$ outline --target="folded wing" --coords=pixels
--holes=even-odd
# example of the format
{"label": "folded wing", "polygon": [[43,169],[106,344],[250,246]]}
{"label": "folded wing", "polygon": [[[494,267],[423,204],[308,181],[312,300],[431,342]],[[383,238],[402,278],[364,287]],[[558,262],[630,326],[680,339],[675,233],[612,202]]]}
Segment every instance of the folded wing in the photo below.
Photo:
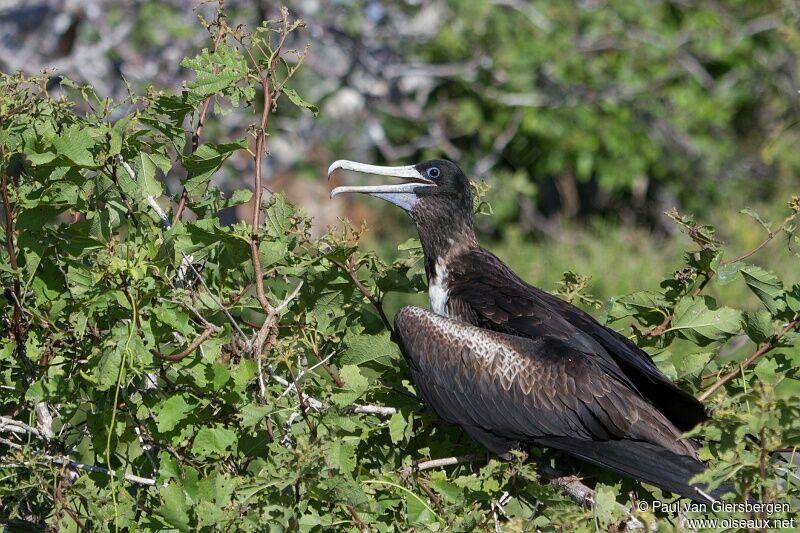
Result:
{"label": "folded wing", "polygon": [[704,464],[697,460],[693,443],[680,437],[680,430],[625,381],[608,373],[590,356],[564,342],[551,338],[530,339],[486,330],[415,307],[403,307],[396,316],[395,327],[419,393],[440,417],[463,428],[469,435],[496,454],[503,455],[521,442],[531,442],[555,448],[623,475],[639,479],[691,498],[703,500],[687,481],[694,475],[704,470]]}

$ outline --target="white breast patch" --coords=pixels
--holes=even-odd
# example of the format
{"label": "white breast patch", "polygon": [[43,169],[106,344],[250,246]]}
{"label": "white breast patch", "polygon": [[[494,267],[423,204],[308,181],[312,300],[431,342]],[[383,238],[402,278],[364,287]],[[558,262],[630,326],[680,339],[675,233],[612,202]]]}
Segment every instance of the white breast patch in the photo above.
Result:
{"label": "white breast patch", "polygon": [[448,316],[447,305],[449,291],[447,289],[447,279],[448,271],[442,259],[439,259],[436,264],[434,276],[429,281],[429,301],[431,309],[434,313],[444,316]]}

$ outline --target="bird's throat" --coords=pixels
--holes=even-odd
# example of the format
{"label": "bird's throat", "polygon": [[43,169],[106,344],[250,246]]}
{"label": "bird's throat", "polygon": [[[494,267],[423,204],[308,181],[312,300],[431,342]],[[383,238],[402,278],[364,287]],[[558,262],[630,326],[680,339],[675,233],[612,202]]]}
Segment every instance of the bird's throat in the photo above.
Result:
{"label": "bird's throat", "polygon": [[434,266],[433,272],[428,274],[428,290],[430,307],[433,312],[439,315],[445,316],[449,316],[448,307],[448,299],[449,295],[448,282],[448,270],[446,262],[440,257]]}

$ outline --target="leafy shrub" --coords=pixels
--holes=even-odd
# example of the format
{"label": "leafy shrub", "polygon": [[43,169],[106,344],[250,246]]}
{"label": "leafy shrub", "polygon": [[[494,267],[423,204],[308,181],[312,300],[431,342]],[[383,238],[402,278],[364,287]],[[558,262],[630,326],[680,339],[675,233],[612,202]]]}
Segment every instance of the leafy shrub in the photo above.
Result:
{"label": "leafy shrub", "polygon": [[[317,111],[287,85],[303,61],[304,53],[285,50],[285,38],[303,27],[284,11],[282,20],[269,21],[250,34],[227,24],[222,14],[208,26],[214,47],[182,62],[194,75],[179,95],[152,91],[117,102],[98,98],[92,89],[61,80],[71,97],[55,98],[48,94],[48,77],[1,76],[0,90],[0,170],[3,206],[0,377],[1,518],[7,524],[64,529],[202,529],[303,530],[488,529],[506,521],[509,528],[604,528],[677,518],[624,507],[632,490],[643,502],[666,498],[658,492],[581,465],[580,472],[597,492],[580,493],[585,485],[565,475],[564,459],[548,451],[530,450],[507,463],[493,459],[478,469],[485,454],[459,430],[439,423],[417,400],[381,304],[384,294],[425,290],[419,247],[410,240],[391,264],[357,250],[358,232],[348,228],[312,241],[305,212],[277,194],[258,204],[251,220],[223,228],[216,216],[221,209],[249,201],[250,191],[237,191],[228,197],[211,184],[212,175],[233,155],[253,157],[255,190],[261,190],[262,162],[275,109],[291,106]],[[609,324],[633,323],[634,336],[675,379],[707,400],[716,418],[695,432],[707,441],[702,453],[713,464],[706,476],[714,482],[733,476],[738,493],[766,501],[796,501],[795,447],[798,442],[800,284],[787,287],[767,271],[746,263],[750,254],[727,261],[712,229],[674,212],[673,217],[698,246],[686,254],[686,266],[658,288],[612,299],[605,307]],[[253,123],[245,138],[209,141],[202,137],[202,124],[233,106],[253,111]],[[723,287],[743,280],[760,302],[759,309],[726,308],[702,292],[709,283]],[[559,292],[568,299],[594,305],[582,276],[568,272]],[[796,197],[779,229],[766,225],[765,247],[774,237],[792,237],[800,205]],[[443,469],[411,468],[413,461],[468,455],[474,462]],[[165,193],[164,175],[181,174],[181,193]],[[577,506],[567,497],[590,499],[595,505]]]}

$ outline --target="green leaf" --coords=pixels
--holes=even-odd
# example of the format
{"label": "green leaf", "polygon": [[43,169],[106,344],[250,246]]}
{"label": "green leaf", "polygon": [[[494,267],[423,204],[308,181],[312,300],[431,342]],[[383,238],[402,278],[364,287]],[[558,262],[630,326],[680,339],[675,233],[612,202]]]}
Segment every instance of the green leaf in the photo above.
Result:
{"label": "green leaf", "polygon": [[736,275],[746,264],[740,261],[735,261],[735,262],[722,265],[715,269],[717,282],[724,285],[736,279]]}
{"label": "green leaf", "polygon": [[198,101],[206,97],[220,92],[224,92],[246,77],[248,71],[246,58],[239,51],[222,43],[213,53],[206,49],[193,58],[184,58],[181,62],[181,66],[193,70],[196,74],[196,79],[186,84],[192,97]]}
{"label": "green leaf", "polygon": [[762,310],[752,312],[747,311],[743,313],[742,320],[743,329],[751,340],[758,344],[765,342],[775,333],[772,317],[768,311]]}
{"label": "green leaf", "polygon": [[341,367],[339,374],[347,389],[359,393],[366,391],[369,385],[369,381],[361,372],[357,366],[351,365],[345,365]]}
{"label": "green leaf", "polygon": [[596,515],[602,529],[606,530],[620,518],[620,511],[616,501],[616,495],[619,491],[611,487],[601,484],[596,488],[595,509]]}
{"label": "green leaf", "polygon": [[192,201],[198,201],[205,192],[211,177],[221,166],[225,160],[237,151],[247,148],[247,140],[243,138],[239,142],[220,144],[207,143],[200,145],[196,151],[190,155],[181,157],[181,161],[184,167],[192,176],[183,183]]}
{"label": "green leaf", "polygon": [[360,365],[379,358],[393,355],[397,353],[397,347],[391,340],[388,332],[384,332],[376,335],[359,335],[346,338],[347,348],[340,360],[340,364],[347,365]]}
{"label": "green leaf", "polygon": [[800,284],[794,284],[789,292],[788,290],[786,294],[787,307],[796,313],[800,313]]}
{"label": "green leaf", "polygon": [[315,117],[318,113],[318,107],[306,101],[298,95],[294,89],[283,87],[282,91],[290,100],[296,106],[310,110]]}
{"label": "green leaf", "polygon": [[170,484],[161,490],[160,494],[163,502],[159,509],[159,514],[170,524],[181,531],[190,531],[190,519],[187,510],[192,507],[184,491],[180,486],[174,484]]}
{"label": "green leaf", "polygon": [[122,342],[110,349],[105,350],[96,366],[94,370],[94,378],[98,384],[98,390],[106,390],[116,385],[119,374],[122,357],[122,353],[124,349],[124,341],[120,341]]}
{"label": "green leaf", "polygon": [[254,428],[258,424],[271,412],[274,410],[274,406],[268,405],[248,404],[242,408],[238,416],[239,416],[243,427],[250,429]]}
{"label": "green leaf", "polygon": [[76,126],[72,126],[64,131],[63,133],[52,140],[52,145],[57,154],[65,157],[70,160],[76,165],[83,167],[93,168],[98,166],[92,153],[91,149],[95,146],[95,142],[89,134],[89,129]]}
{"label": "green leaf", "polygon": [[183,395],[176,395],[170,397],[162,404],[156,417],[156,423],[159,432],[165,432],[170,431],[176,427],[178,423],[185,419],[187,414],[193,410],[194,406],[188,403]]}
{"label": "green leaf", "polygon": [[759,267],[752,265],[747,265],[740,270],[745,282],[750,289],[761,301],[774,317],[786,308],[786,302],[782,285],[775,275]]}
{"label": "green leaf", "polygon": [[701,346],[705,346],[714,341],[723,340],[739,332],[740,328],[740,312],[726,307],[718,308],[716,302],[709,296],[701,297],[686,297],[681,299],[675,308],[671,327],[667,331],[673,331],[687,339]]}
{"label": "green leaf", "polygon": [[782,399],[791,400],[800,397],[800,380],[789,378],[783,378],[775,387],[775,392],[777,397]]}
{"label": "green leaf", "polygon": [[714,357],[714,352],[699,352],[697,353],[685,353],[680,356],[676,362],[675,365],[679,377],[682,378],[688,375],[695,375],[702,371],[708,363]]}
{"label": "green leaf", "polygon": [[407,514],[409,522],[414,523],[429,523],[434,521],[434,516],[431,512],[429,507],[422,502],[419,497],[415,497],[410,495],[404,494],[404,496],[406,503]]}
{"label": "green leaf", "polygon": [[288,251],[288,247],[286,243],[282,241],[265,240],[259,243],[259,255],[262,267],[266,267],[274,264],[285,258]]}
{"label": "green leaf", "polygon": [[758,213],[753,210],[749,208],[741,209],[739,213],[745,214],[749,216],[758,222],[767,232],[771,232],[771,223],[764,221]]}
{"label": "green leaf", "polygon": [[200,455],[225,455],[231,450],[238,440],[235,432],[220,426],[213,428],[203,428],[199,430],[194,440],[192,448],[192,453]]}
{"label": "green leaf", "polygon": [[612,322],[630,316],[636,316],[645,313],[655,313],[660,316],[664,316],[664,309],[668,308],[664,296],[660,293],[651,291],[639,291],[617,298],[612,298],[609,302],[609,306],[607,314],[608,320]]}
{"label": "green leaf", "polygon": [[144,199],[149,195],[156,198],[162,194],[162,185],[155,177],[157,165],[156,161],[162,156],[156,156],[143,152],[139,152],[134,161],[134,166],[135,178],[137,186],[137,197]]}
{"label": "green leaf", "polygon": [[369,387],[369,380],[362,374],[357,366],[351,365],[345,365],[339,370],[339,375],[344,383],[346,392],[337,392],[331,395],[331,399],[337,406],[342,407],[349,405],[356,401]]}
{"label": "green leaf", "polygon": [[340,440],[332,442],[328,456],[332,465],[339,470],[340,474],[348,474],[354,471],[357,465],[354,445]]}
{"label": "green leaf", "polygon": [[394,412],[391,417],[388,424],[389,428],[390,437],[393,444],[397,444],[403,440],[407,424],[401,412]]}

